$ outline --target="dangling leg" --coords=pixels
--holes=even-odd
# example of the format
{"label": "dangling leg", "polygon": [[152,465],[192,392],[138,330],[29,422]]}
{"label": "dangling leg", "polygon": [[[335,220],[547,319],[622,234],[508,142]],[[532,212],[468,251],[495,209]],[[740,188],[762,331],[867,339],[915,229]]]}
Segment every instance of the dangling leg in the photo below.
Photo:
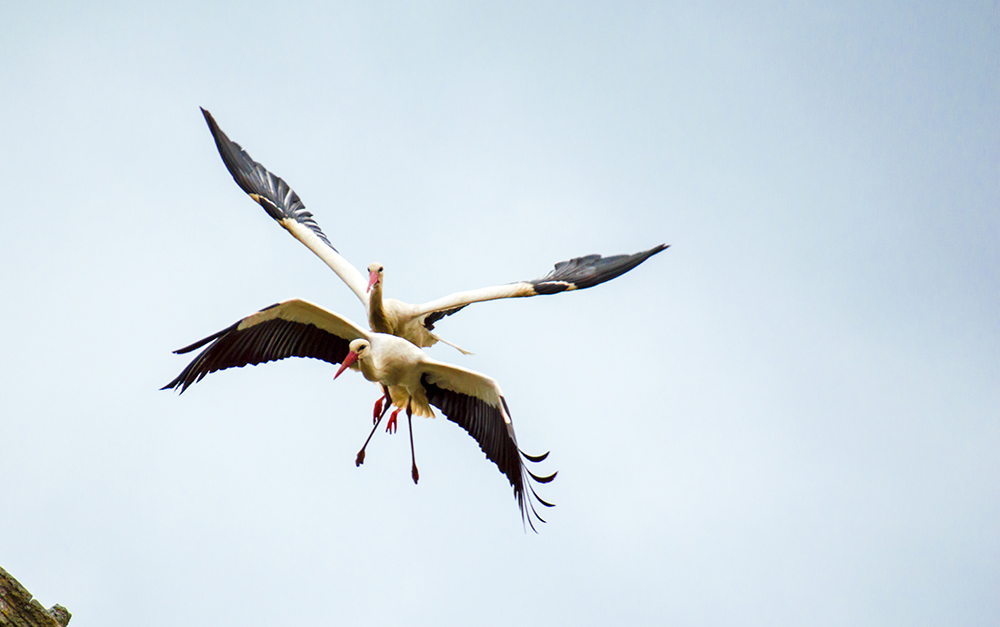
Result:
{"label": "dangling leg", "polygon": [[[397,415],[404,408],[400,407],[393,411],[387,424],[386,433],[395,433],[397,429]],[[386,411],[390,405],[386,404]]]}
{"label": "dangling leg", "polygon": [[391,403],[391,398],[387,387],[383,385],[384,396],[379,398],[375,403],[373,415],[373,424],[377,423],[384,416],[383,407],[383,401],[387,410]]}
{"label": "dangling leg", "polygon": [[409,400],[406,407],[409,429],[411,447],[412,475],[415,484],[417,484],[419,479],[419,473],[415,461],[415,456],[413,440],[412,419],[412,412]]}
{"label": "dangling leg", "polygon": [[[390,408],[391,403],[386,403],[384,409],[378,417],[371,432],[357,456],[356,461],[356,466],[359,466],[363,464],[365,457],[365,449],[370,440],[381,421]],[[376,404],[376,409],[380,409],[380,403],[382,399],[380,399],[380,402]],[[386,390],[386,394],[388,397],[388,390]]]}

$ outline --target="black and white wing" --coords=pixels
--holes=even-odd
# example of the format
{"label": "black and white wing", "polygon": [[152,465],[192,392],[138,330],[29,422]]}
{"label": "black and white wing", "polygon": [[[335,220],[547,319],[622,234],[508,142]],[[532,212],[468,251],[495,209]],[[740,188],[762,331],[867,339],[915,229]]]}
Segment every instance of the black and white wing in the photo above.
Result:
{"label": "black and white wing", "polygon": [[177,389],[180,394],[210,373],[225,369],[258,364],[293,357],[313,358],[340,365],[348,354],[350,341],[370,337],[367,332],[345,318],[307,301],[296,299],[273,305],[245,318],[221,331],[174,352],[178,354],[188,353],[208,345],[175,379],[161,389]]}
{"label": "black and white wing", "polygon": [[538,514],[534,501],[548,507],[554,506],[538,496],[531,482],[550,483],[557,473],[545,476],[536,475],[526,467],[525,461],[536,463],[544,460],[548,453],[538,456],[527,455],[519,449],[507,405],[498,384],[493,379],[466,369],[430,360],[422,366],[421,381],[430,404],[439,409],[448,419],[462,427],[476,440],[488,459],[494,462],[512,485],[523,518],[534,531],[533,518],[545,522]]}
{"label": "black and white wing", "polygon": [[473,303],[505,298],[515,298],[554,294],[562,292],[589,288],[615,278],[633,269],[650,257],[670,246],[662,244],[653,248],[633,254],[628,254],[605,257],[596,254],[580,257],[557,263],[552,271],[541,278],[504,285],[459,292],[414,307],[414,317],[423,317],[422,322],[428,330],[433,329],[435,323],[445,316],[451,315]]}
{"label": "black and white wing", "polygon": [[268,171],[264,166],[253,160],[241,146],[228,138],[208,111],[203,108],[201,110],[210,129],[223,162],[239,187],[264,208],[268,214],[319,257],[339,276],[367,307],[368,297],[366,292],[367,284],[359,271],[338,253],[296,193],[284,180]]}

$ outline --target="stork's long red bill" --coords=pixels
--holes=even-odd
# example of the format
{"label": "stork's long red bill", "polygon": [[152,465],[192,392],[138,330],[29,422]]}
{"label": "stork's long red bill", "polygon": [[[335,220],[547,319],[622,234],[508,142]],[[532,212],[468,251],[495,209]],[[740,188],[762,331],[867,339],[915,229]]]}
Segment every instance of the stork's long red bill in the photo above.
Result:
{"label": "stork's long red bill", "polygon": [[351,351],[344,359],[341,366],[335,375],[334,379],[340,376],[340,374],[356,361],[358,357],[358,353]]}

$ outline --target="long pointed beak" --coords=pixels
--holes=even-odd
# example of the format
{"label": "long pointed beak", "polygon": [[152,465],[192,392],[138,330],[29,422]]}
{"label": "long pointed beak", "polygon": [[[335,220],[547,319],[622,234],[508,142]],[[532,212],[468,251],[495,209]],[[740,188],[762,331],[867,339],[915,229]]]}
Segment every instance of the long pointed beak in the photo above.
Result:
{"label": "long pointed beak", "polygon": [[372,288],[378,280],[378,273],[375,271],[371,271],[370,276],[369,283],[366,290],[367,294]]}
{"label": "long pointed beak", "polygon": [[358,356],[356,352],[352,351],[351,350],[345,358],[340,368],[337,372],[334,378],[335,379],[341,375],[343,371],[356,361]]}

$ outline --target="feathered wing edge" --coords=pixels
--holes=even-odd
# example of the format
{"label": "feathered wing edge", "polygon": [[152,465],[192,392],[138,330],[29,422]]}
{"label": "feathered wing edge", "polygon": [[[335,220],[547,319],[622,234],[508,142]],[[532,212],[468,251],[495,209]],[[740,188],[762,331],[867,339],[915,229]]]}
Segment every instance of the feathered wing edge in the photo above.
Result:
{"label": "feathered wing edge", "polygon": [[510,413],[503,395],[498,395],[503,408],[492,405],[477,397],[442,387],[431,382],[426,372],[421,378],[429,403],[439,409],[445,417],[466,430],[477,442],[481,449],[508,479],[512,487],[524,522],[537,533],[532,517],[543,523],[547,521],[538,514],[534,501],[549,508],[555,505],[539,497],[530,480],[543,484],[551,482],[558,473],[545,476],[537,475],[527,468],[522,459],[537,463],[546,459],[549,453],[538,456],[528,455],[519,449],[509,417]]}
{"label": "feathered wing edge", "polygon": [[415,315],[424,317],[423,324],[429,330],[443,318],[454,314],[470,304],[505,298],[518,298],[554,294],[562,292],[589,288],[611,280],[633,269],[650,257],[666,249],[669,245],[661,244],[648,250],[630,254],[605,257],[595,254],[560,262],[545,276],[528,281],[523,281],[502,285],[459,292],[416,306]]}
{"label": "feathered wing edge", "polygon": [[322,260],[339,276],[367,307],[368,299],[365,290],[367,284],[358,270],[339,254],[294,190],[281,178],[267,170],[263,165],[253,160],[239,144],[230,140],[217,124],[210,112],[202,108],[202,112],[212,134],[219,153],[227,169],[239,187],[265,209],[267,213]]}
{"label": "feathered wing edge", "polygon": [[261,164],[257,162],[237,143],[233,141],[222,131],[209,111],[200,108],[212,134],[219,153],[226,167],[239,187],[263,207],[272,218],[279,222],[287,219],[291,219],[307,227],[314,233],[328,246],[335,249],[296,193],[282,178],[270,172]]}
{"label": "feathered wing edge", "polygon": [[633,269],[650,257],[669,247],[669,245],[661,244],[648,250],[632,254],[617,255],[606,257],[595,254],[580,257],[557,263],[552,271],[540,278],[529,281],[537,294],[551,294],[563,291],[584,289],[595,286],[615,278]]}
{"label": "feathered wing edge", "polygon": [[177,389],[180,394],[209,374],[221,370],[295,357],[320,359],[336,365],[342,363],[349,351],[349,344],[352,339],[365,336],[365,332],[351,322],[306,301],[292,300],[270,306],[216,333],[174,352],[178,354],[188,353],[207,345],[176,378],[161,389]]}

